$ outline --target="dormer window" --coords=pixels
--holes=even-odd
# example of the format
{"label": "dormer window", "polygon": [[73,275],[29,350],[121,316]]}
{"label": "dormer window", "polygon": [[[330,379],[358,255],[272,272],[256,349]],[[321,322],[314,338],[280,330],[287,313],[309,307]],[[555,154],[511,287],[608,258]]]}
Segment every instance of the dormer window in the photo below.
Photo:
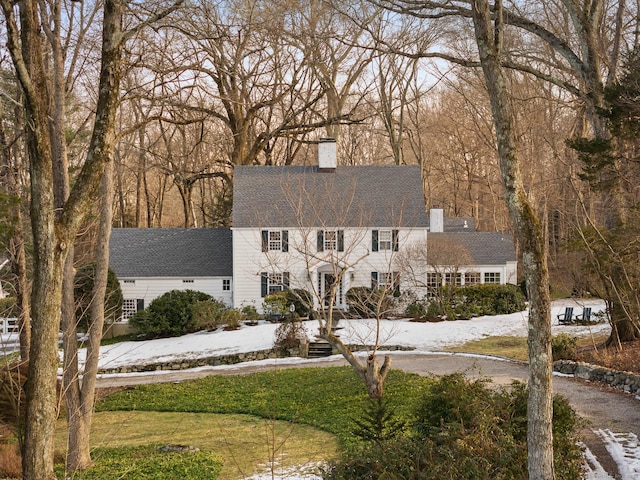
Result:
{"label": "dormer window", "polygon": [[288,230],[264,230],[261,232],[262,238],[262,252],[277,251],[288,252]]}

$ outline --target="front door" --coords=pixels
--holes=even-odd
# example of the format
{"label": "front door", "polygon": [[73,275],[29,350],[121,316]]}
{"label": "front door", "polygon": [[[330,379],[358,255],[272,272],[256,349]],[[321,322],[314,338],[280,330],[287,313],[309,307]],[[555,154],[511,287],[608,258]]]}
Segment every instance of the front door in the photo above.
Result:
{"label": "front door", "polygon": [[337,288],[335,289],[334,308],[343,308],[343,290],[341,282],[335,287],[333,286],[336,282],[336,276],[331,273],[321,273],[320,284],[320,289],[324,307],[328,308],[330,305],[332,287]]}

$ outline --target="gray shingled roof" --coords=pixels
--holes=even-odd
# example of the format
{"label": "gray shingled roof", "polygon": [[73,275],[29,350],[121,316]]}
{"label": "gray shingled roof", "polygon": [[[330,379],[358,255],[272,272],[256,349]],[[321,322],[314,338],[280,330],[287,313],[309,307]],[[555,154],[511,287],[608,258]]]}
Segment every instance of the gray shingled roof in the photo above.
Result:
{"label": "gray shingled roof", "polygon": [[468,252],[473,260],[472,265],[502,265],[509,261],[516,261],[516,254],[512,235],[495,232],[472,232],[457,232],[429,233],[427,237],[428,241],[438,241],[462,245]]}
{"label": "gray shingled roof", "polygon": [[133,228],[118,228],[112,230],[110,246],[110,265],[118,277],[124,278],[157,277],[197,277],[232,276],[232,241],[231,230],[227,228],[214,229],[156,228],[143,229]]}
{"label": "gray shingled roof", "polygon": [[475,221],[473,217],[444,217],[444,232],[472,232],[476,230],[475,225]]}
{"label": "gray shingled roof", "polygon": [[259,228],[278,227],[427,227],[428,223],[425,211],[421,174],[418,166],[340,166],[333,172],[319,172],[316,166],[237,166],[234,171],[233,226],[238,228],[247,227]]}

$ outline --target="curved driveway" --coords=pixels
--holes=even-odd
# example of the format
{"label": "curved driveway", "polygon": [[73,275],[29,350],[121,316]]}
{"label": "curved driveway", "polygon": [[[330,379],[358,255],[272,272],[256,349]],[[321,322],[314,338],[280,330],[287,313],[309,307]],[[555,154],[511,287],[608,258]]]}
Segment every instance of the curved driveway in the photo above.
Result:
{"label": "curved driveway", "polygon": [[[565,396],[579,415],[589,423],[585,442],[614,479],[617,475],[615,464],[606,452],[603,442],[593,435],[588,434],[592,430],[609,429],[614,432],[626,433],[630,432],[640,437],[640,403],[633,397],[594,384],[588,383],[569,377],[554,377],[553,382],[555,392]],[[402,353],[391,354],[393,361],[391,367],[422,375],[441,375],[461,371],[470,377],[487,377],[492,379],[495,384],[508,385],[514,380],[526,381],[528,374],[527,364],[488,357],[470,356],[459,354],[434,354]],[[244,374],[274,369],[273,363],[264,363],[254,364],[250,363],[238,364],[228,368],[219,368],[203,370],[181,370],[160,374],[141,374],[103,377],[98,379],[98,388],[114,387],[163,382],[175,382],[212,375],[231,375]],[[303,361],[290,364],[284,363],[277,368],[344,365],[347,363],[340,357],[335,356],[322,361]]]}

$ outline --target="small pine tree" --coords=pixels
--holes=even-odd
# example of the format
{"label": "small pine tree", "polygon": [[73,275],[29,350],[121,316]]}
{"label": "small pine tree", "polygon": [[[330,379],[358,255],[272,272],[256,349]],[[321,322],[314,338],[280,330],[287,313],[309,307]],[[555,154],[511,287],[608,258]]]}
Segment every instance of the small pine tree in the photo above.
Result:
{"label": "small pine tree", "polygon": [[406,423],[396,418],[388,400],[384,397],[380,397],[375,399],[370,399],[361,417],[353,420],[355,426],[352,433],[357,437],[365,441],[379,443],[394,439],[404,430]]}

